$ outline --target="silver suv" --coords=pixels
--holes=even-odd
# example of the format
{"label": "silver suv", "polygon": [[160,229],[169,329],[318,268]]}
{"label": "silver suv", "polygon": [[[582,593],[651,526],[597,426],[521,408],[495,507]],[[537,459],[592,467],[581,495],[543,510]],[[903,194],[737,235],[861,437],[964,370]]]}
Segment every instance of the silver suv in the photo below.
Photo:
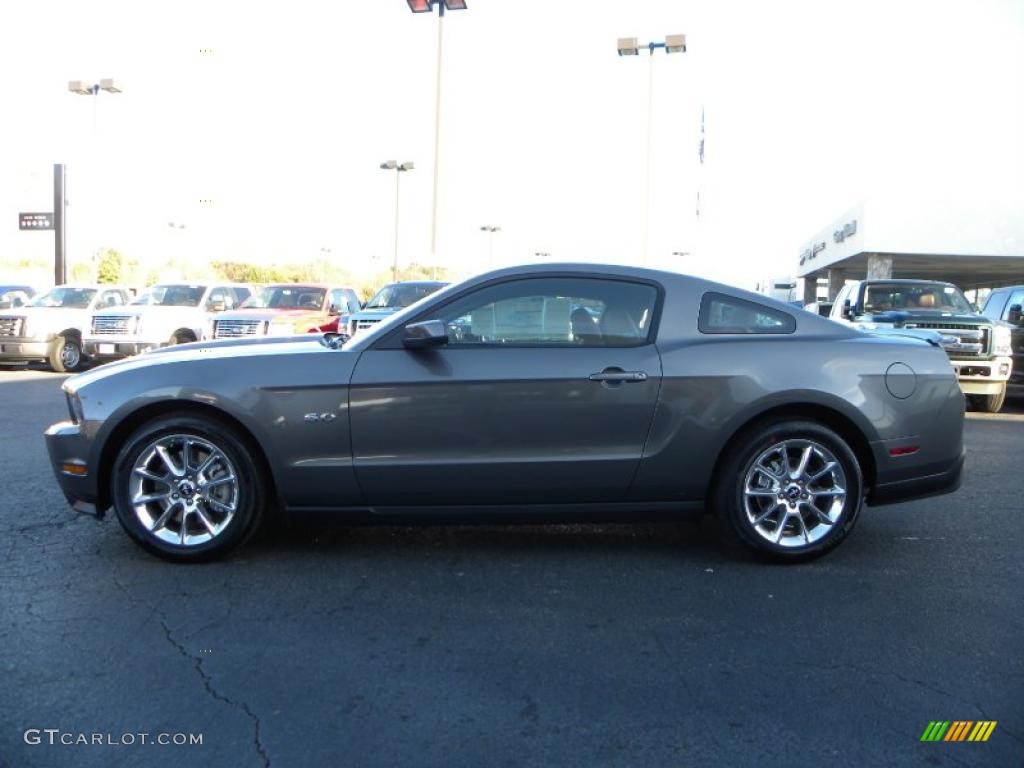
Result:
{"label": "silver suv", "polygon": [[131,301],[131,293],[127,288],[110,285],[60,285],[36,297],[27,305],[0,315],[0,362],[48,362],[52,369],[59,372],[76,371],[84,363],[83,340],[92,313],[122,306]]}

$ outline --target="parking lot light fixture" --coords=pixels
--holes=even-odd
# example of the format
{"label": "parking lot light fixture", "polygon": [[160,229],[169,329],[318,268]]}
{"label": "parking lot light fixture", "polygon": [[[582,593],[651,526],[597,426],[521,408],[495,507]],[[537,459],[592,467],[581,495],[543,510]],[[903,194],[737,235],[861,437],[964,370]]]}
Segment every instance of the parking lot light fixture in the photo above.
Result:
{"label": "parking lot light fixture", "polygon": [[638,39],[634,37],[627,37],[625,38],[618,38],[617,45],[618,55],[623,56],[628,55],[632,56],[639,55],[639,50]]}
{"label": "parking lot light fixture", "polygon": [[640,48],[646,48],[649,53],[648,78],[648,96],[645,177],[642,211],[642,234],[640,251],[644,264],[648,264],[651,174],[651,156],[653,109],[653,68],[654,52],[658,49],[664,49],[667,54],[686,51],[685,34],[667,35],[663,41],[652,41],[642,45],[638,43],[637,38],[617,38],[617,51],[619,56],[638,55]]}
{"label": "parking lot light fixture", "polygon": [[493,238],[495,233],[501,231],[501,227],[496,225],[481,225],[480,230],[488,233],[488,270],[493,266]]}
{"label": "parking lot light fixture", "polygon": [[400,200],[400,179],[401,173],[413,170],[415,166],[412,161],[407,161],[400,163],[394,160],[388,160],[381,163],[379,167],[384,170],[393,170],[396,172],[395,203],[394,232],[394,251],[392,271],[392,281],[397,283],[398,279],[399,230]]}
{"label": "parking lot light fixture", "polygon": [[466,0],[407,0],[410,10],[414,13],[424,13],[432,11],[435,5],[438,9],[437,50],[435,94],[435,122],[431,228],[430,253],[432,263],[437,263],[436,255],[439,173],[441,101],[443,33],[443,22],[445,10],[467,10]]}

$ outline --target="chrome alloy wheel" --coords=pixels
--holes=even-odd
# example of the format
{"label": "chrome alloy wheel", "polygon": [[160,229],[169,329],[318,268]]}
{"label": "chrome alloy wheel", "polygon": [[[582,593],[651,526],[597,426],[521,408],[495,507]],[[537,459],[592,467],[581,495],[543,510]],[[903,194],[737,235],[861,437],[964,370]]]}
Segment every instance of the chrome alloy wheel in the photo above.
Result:
{"label": "chrome alloy wheel", "polygon": [[223,451],[207,440],[188,434],[164,435],[151,442],[143,449],[134,463],[129,481],[128,495],[136,517],[151,535],[166,542],[185,547],[203,544],[218,536],[234,518],[239,502],[239,479],[234,467]]}
{"label": "chrome alloy wheel", "polygon": [[60,350],[60,358],[67,371],[72,371],[78,367],[81,363],[81,351],[79,345],[73,341],[65,341]]}
{"label": "chrome alloy wheel", "polygon": [[773,445],[756,457],[747,470],[743,486],[744,512],[748,523],[757,534],[769,542],[782,547],[803,547],[818,541],[831,531],[842,513],[847,499],[847,479],[841,463],[829,449],[815,441],[803,439],[788,439]]}

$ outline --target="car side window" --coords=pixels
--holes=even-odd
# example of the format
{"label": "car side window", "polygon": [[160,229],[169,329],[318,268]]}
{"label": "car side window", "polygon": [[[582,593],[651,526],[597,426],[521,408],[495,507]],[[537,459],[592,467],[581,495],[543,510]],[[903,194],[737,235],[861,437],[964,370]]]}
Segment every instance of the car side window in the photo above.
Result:
{"label": "car side window", "polygon": [[1024,290],[1018,290],[1013,292],[1005,307],[1002,320],[1007,318],[1011,307],[1018,305],[1024,305]]}
{"label": "car side window", "polygon": [[710,334],[792,334],[796,328],[796,319],[788,313],[744,299],[714,292],[707,292],[702,298],[698,320],[698,328],[701,333]]}
{"label": "car side window", "polygon": [[991,319],[999,319],[1002,311],[1006,305],[1005,304],[1007,293],[1005,290],[996,290],[989,295],[982,309],[982,314]]}
{"label": "car side window", "polygon": [[219,287],[213,289],[210,294],[206,306],[207,311],[214,311],[214,308],[222,301],[224,309],[231,310],[234,306],[234,297],[232,291],[225,287]]}
{"label": "car side window", "polygon": [[96,306],[99,308],[107,308],[111,307],[122,306],[125,302],[124,296],[121,291],[113,290],[103,292],[100,296]]}
{"label": "car side window", "polygon": [[241,286],[234,286],[230,290],[234,297],[234,303],[236,307],[241,304],[253,294],[248,288]]}
{"label": "car side window", "polygon": [[650,284],[607,279],[565,277],[561,278],[523,278],[485,287],[442,308],[431,319],[441,319],[448,329],[450,346],[496,345],[519,346],[566,346],[631,347],[649,343],[659,292]]}

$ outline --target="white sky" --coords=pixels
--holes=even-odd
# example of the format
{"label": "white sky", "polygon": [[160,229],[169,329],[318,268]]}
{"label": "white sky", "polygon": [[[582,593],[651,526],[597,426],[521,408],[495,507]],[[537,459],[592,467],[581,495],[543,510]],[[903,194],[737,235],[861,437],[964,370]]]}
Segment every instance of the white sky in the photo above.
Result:
{"label": "white sky", "polygon": [[[533,260],[538,250],[558,258],[641,263],[648,58],[616,56],[617,36],[661,39],[668,33],[686,33],[689,52],[655,57],[649,262],[748,286],[768,275],[792,273],[801,242],[865,196],[882,190],[1020,192],[1024,177],[1024,0],[916,1],[551,0],[547,2],[468,0],[469,10],[445,15],[438,249],[441,262],[467,272],[486,267],[487,241],[480,224],[501,225],[494,239],[494,266]],[[253,2],[32,1],[5,4],[0,14],[0,70],[5,74],[0,153],[0,253],[4,258],[52,256],[52,234],[17,231],[17,211],[51,210],[52,163],[69,164],[69,255],[81,259],[101,243],[154,263],[183,248],[195,259],[314,260],[324,248],[357,271],[386,268],[393,254],[394,174],[377,169],[383,159],[413,160],[417,168],[402,177],[400,252],[403,262],[429,259],[437,16],[411,15],[404,0]],[[66,92],[68,79],[121,80],[125,92],[84,98]],[[696,162],[701,108],[706,112],[706,163]],[[700,221],[693,215],[698,184],[702,199]],[[187,229],[170,231],[167,221],[184,222]]]}

